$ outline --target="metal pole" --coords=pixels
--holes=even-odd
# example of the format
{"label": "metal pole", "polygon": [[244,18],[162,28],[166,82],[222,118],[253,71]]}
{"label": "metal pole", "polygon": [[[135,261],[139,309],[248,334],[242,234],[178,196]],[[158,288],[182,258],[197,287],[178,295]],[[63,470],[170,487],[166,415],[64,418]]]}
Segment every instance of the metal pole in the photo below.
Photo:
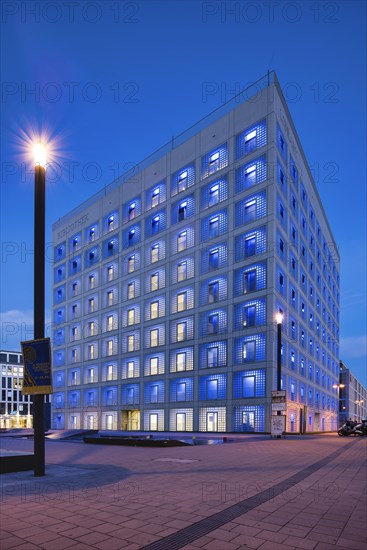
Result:
{"label": "metal pole", "polygon": [[[44,338],[45,309],[45,168],[39,164],[35,164],[35,198],[34,213],[35,217],[34,222],[34,328],[34,339]],[[44,395],[34,395],[33,400],[34,453],[34,476],[45,476],[45,449],[44,426]]]}
{"label": "metal pole", "polygon": [[[281,341],[282,325],[279,321],[277,324],[277,391],[279,391],[282,389],[281,386]],[[276,414],[280,416],[282,414],[280,410],[278,410]],[[277,439],[281,439],[281,435],[277,435]]]}
{"label": "metal pole", "polygon": [[[281,323],[277,323],[277,391],[279,391],[282,389],[281,386],[281,341],[282,327]],[[278,411],[278,414],[281,414],[281,411]]]}

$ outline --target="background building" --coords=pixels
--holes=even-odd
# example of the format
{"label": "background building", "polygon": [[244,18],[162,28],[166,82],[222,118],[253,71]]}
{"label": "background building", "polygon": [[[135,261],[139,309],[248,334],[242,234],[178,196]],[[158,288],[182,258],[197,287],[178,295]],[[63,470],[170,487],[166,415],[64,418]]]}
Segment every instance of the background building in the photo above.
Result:
{"label": "background building", "polygon": [[348,367],[340,360],[340,384],[344,385],[344,387],[340,387],[339,394],[339,422],[341,426],[346,420],[350,419],[356,421],[360,421],[367,418],[367,390],[352,373]]}
{"label": "background building", "polygon": [[293,432],[306,424],[307,431],[335,430],[338,422],[338,394],[334,386],[339,380],[339,256],[320,199],[275,73],[253,84],[251,97],[245,92],[141,163],[135,169],[53,224],[55,251],[53,272],[54,372],[53,427],[142,430],[263,432],[270,430],[271,390],[276,389],[276,312],[284,313],[282,349],[282,387],[287,390],[287,430]]}
{"label": "background building", "polygon": [[0,428],[31,428],[33,424],[31,396],[23,396],[21,392],[23,379],[23,360],[20,352],[8,351],[0,350],[1,377],[1,389],[0,412]]}

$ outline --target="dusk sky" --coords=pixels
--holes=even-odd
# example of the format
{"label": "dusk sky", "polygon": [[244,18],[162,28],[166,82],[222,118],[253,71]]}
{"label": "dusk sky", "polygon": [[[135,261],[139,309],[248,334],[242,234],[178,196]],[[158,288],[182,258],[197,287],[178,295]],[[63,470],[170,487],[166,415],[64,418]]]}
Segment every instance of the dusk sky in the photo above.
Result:
{"label": "dusk sky", "polygon": [[1,178],[1,349],[20,350],[19,341],[33,338],[33,164],[25,146],[28,139],[40,133],[49,136],[53,150],[52,164],[47,171],[47,255],[46,320],[51,321],[51,231],[52,223],[177,135],[271,70],[276,71],[312,172],[341,256],[341,358],[357,377],[366,385],[366,118],[366,2],[357,0],[339,1],[189,1],[79,1],[1,2],[1,77],[2,81]]}

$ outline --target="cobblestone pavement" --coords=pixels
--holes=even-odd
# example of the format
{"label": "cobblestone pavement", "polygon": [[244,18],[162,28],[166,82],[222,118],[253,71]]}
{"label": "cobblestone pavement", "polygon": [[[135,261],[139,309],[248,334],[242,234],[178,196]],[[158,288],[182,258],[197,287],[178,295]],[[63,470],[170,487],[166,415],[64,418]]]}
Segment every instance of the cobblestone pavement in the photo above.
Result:
{"label": "cobblestone pavement", "polygon": [[[233,550],[250,548],[263,550],[292,549],[326,550],[330,548],[363,550],[367,548],[366,472],[367,438],[341,438],[334,435],[292,436],[279,440],[261,436],[234,436],[228,433],[228,443],[221,445],[204,445],[168,448],[153,448],[87,445],[80,442],[62,441],[46,441],[46,476],[34,477],[33,472],[10,473],[1,475],[1,549],[34,550],[92,549],[109,550],[121,549],[170,550],[178,549]],[[33,451],[33,440],[0,437],[2,450]]]}

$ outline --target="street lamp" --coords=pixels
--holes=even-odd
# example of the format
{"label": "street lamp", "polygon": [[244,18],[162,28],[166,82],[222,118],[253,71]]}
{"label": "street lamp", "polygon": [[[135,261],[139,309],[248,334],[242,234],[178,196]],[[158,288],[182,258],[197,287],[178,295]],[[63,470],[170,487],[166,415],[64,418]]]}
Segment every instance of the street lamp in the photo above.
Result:
{"label": "street lamp", "polygon": [[[46,148],[42,143],[38,143],[33,146],[35,169],[34,235],[34,340],[44,338],[45,310],[45,178],[45,168],[47,157]],[[45,448],[44,425],[44,394],[35,394],[33,401],[34,455],[34,476],[45,476]]]}
{"label": "street lamp", "polygon": [[[281,344],[282,328],[283,314],[279,312],[276,316],[277,330],[277,390],[280,391],[281,389]],[[278,414],[281,414],[281,411],[278,411]]]}
{"label": "street lamp", "polygon": [[[340,409],[340,390],[345,387],[345,384],[339,383],[341,384],[333,384],[332,388],[337,388],[338,398],[338,415],[339,424],[340,426],[343,421],[342,418],[344,417],[339,414],[341,412]],[[345,410],[345,407],[342,407],[342,410]]]}

